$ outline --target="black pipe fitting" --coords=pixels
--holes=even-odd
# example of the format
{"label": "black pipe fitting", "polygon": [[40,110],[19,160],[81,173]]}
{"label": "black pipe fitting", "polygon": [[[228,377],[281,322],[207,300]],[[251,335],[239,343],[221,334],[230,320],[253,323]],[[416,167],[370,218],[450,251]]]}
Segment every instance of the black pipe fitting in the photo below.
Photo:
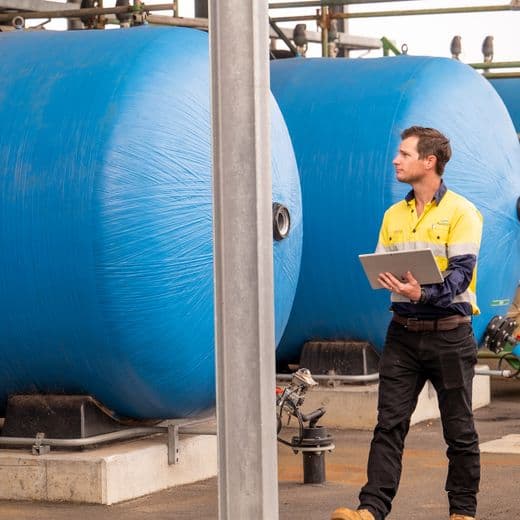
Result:
{"label": "black pipe fitting", "polygon": [[301,451],[303,456],[303,464],[304,484],[323,484],[326,480],[325,452],[330,451],[334,448],[332,435],[328,433],[327,429],[322,426],[317,426],[313,427],[307,427],[303,428],[303,438],[296,436],[292,438],[293,451]]}

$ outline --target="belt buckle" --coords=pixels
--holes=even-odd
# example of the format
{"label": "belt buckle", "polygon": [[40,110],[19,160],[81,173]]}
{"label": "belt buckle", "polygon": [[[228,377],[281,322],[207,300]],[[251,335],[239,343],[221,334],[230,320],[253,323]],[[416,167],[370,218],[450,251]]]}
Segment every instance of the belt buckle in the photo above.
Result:
{"label": "belt buckle", "polygon": [[419,329],[419,319],[417,318],[409,318],[411,317],[407,318],[405,327],[409,330],[412,331],[418,331]]}

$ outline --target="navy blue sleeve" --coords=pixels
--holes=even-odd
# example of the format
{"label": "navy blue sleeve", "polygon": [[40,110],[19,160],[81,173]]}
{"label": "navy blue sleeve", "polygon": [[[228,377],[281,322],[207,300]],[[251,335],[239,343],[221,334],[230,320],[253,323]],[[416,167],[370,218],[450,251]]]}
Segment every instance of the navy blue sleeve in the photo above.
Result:
{"label": "navy blue sleeve", "polygon": [[468,254],[451,257],[449,260],[448,268],[444,274],[445,278],[443,283],[438,284],[422,285],[425,293],[424,303],[435,305],[441,307],[447,307],[453,304],[456,296],[466,291],[471,281],[476,262],[476,256]]}

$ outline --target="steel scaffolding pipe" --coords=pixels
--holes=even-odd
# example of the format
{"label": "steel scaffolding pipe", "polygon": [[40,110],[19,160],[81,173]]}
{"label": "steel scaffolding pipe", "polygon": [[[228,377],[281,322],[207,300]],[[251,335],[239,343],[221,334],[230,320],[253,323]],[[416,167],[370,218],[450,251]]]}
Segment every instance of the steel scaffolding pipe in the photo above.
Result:
{"label": "steel scaffolding pipe", "polygon": [[21,16],[25,19],[54,18],[65,18],[114,14],[137,13],[146,13],[154,11],[170,10],[174,10],[174,2],[165,4],[147,5],[141,4],[138,6],[126,6],[102,8],[65,9],[49,11],[13,12],[0,14],[0,21],[10,21],[17,16]]}
{"label": "steel scaffolding pipe", "polygon": [[470,66],[476,69],[487,69],[510,68],[520,68],[520,61],[511,61],[509,62],[504,62],[470,63]]}
{"label": "steel scaffolding pipe", "polygon": [[66,2],[69,4],[76,4],[72,5],[66,6],[61,2],[49,0],[0,0],[0,9],[13,9],[19,11],[32,11],[36,10],[47,11],[57,9],[75,9],[79,8],[81,0],[71,0]]}
{"label": "steel scaffolding pipe", "polygon": [[208,30],[208,19],[204,18],[193,18],[175,17],[160,15],[147,15],[146,20],[149,24],[169,26],[177,26],[194,28]]}
{"label": "steel scaffolding pipe", "polygon": [[397,16],[420,15],[446,14],[469,13],[489,12],[515,10],[516,8],[509,3],[504,5],[474,6],[422,9],[399,10],[377,11],[372,12],[340,13],[333,16],[337,18],[359,18],[380,17]]}
{"label": "steel scaffolding pipe", "polygon": [[[330,15],[330,18],[343,19],[368,18],[419,15],[450,14],[490,12],[517,10],[518,8],[513,4],[500,5],[477,6],[425,9],[403,10],[375,11],[371,12],[357,12],[335,13]],[[319,20],[320,14],[316,15],[288,16],[273,18],[275,22],[290,22]]]}
{"label": "steel scaffolding pipe", "polygon": [[[285,2],[281,2],[269,3],[269,9],[286,8],[315,7],[327,6],[337,6],[361,4],[365,4],[382,3],[380,2],[388,3],[394,1],[404,1],[402,0],[324,0],[308,1],[302,0],[304,1]],[[410,0],[403,0],[408,1]]]}
{"label": "steel scaffolding pipe", "polygon": [[520,76],[520,71],[518,72],[514,72],[494,73],[485,73],[482,75],[488,79],[509,78],[519,78]]}

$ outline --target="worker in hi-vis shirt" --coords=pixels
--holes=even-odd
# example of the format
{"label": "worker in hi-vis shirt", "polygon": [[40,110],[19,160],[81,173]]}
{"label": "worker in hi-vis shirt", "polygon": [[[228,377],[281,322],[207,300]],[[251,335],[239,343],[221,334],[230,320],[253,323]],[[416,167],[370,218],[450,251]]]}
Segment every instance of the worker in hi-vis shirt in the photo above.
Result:
{"label": "worker in hi-vis shirt", "polygon": [[413,126],[403,131],[398,152],[393,161],[398,181],[410,184],[412,189],[405,198],[389,208],[384,215],[376,252],[431,248],[444,279],[442,283],[421,286],[409,271],[401,281],[390,273],[380,273],[378,279],[382,286],[390,291],[393,316],[389,326],[379,368],[378,422],[373,435],[367,469],[368,481],[359,493],[359,509],[340,508],[332,513],[331,520],[382,520],[389,514],[400,480],[404,443],[419,394],[427,380],[431,381],[437,392],[449,464],[445,489],[448,494],[450,520],[473,520],[476,513],[476,499],[480,477],[480,456],[472,409],[472,383],[477,356],[477,345],[472,331],[471,316],[479,313],[476,298],[477,261],[482,231],[482,216],[471,202],[448,189],[442,178],[445,166],[451,157],[451,147],[448,139],[436,129]]}

